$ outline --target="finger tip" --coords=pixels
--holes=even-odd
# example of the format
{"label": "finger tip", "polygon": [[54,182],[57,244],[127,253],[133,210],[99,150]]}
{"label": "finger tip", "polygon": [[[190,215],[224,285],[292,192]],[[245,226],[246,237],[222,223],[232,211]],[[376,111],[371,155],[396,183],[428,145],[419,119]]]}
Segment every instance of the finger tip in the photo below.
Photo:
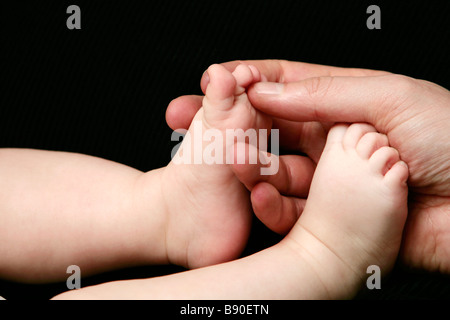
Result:
{"label": "finger tip", "polygon": [[185,129],[189,128],[190,124],[192,121],[196,113],[201,106],[202,96],[182,96],[172,100],[168,105],[165,114],[165,118],[168,125],[172,130]]}
{"label": "finger tip", "polygon": [[175,101],[179,99],[180,98],[175,98],[177,99],[174,99],[169,103],[165,113],[165,118],[166,122],[171,129],[175,130],[176,129],[178,110],[177,112],[178,105],[178,101]]}
{"label": "finger tip", "polygon": [[252,204],[255,215],[264,225],[274,232],[281,234],[286,234],[292,226],[282,219],[284,215],[282,211],[283,203],[282,205],[283,200],[277,189],[268,183],[260,183],[252,190],[251,197]]}
{"label": "finger tip", "polygon": [[277,200],[279,196],[279,192],[274,186],[269,183],[265,182],[261,182],[256,184],[252,190],[251,195],[252,204],[258,208],[264,209],[269,207]]}

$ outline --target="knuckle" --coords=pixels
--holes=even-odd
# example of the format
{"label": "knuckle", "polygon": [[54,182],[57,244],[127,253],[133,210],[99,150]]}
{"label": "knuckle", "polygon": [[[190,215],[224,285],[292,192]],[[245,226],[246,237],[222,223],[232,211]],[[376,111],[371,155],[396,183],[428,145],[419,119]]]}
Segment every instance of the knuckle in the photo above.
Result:
{"label": "knuckle", "polygon": [[411,95],[413,93],[417,91],[417,81],[414,79],[410,77],[403,75],[396,74],[392,75],[388,75],[387,77],[389,77],[390,83],[392,87],[395,92],[400,93],[407,95]]}
{"label": "knuckle", "polygon": [[404,113],[414,101],[418,93],[418,84],[416,80],[407,76],[395,74],[384,76],[383,81],[383,90],[378,97],[378,106],[376,116],[377,119],[383,119],[382,127],[389,128],[396,122],[397,117]]}
{"label": "knuckle", "polygon": [[309,96],[312,98],[319,98],[319,99],[325,96],[326,96],[332,85],[333,79],[333,77],[316,77],[308,80],[305,87]]}
{"label": "knuckle", "polygon": [[304,88],[306,97],[309,101],[309,104],[314,111],[314,115],[315,119],[319,120],[326,116],[325,112],[323,108],[324,102],[328,97],[331,93],[333,85],[334,79],[333,77],[316,77],[308,79],[305,83]]}

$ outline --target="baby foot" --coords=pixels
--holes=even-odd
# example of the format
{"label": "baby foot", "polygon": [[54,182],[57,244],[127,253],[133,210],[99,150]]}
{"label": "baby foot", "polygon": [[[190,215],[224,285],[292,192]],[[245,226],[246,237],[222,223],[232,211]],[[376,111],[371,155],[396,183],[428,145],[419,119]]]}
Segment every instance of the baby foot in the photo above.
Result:
{"label": "baby foot", "polygon": [[[251,219],[251,209],[248,192],[236,177],[227,161],[227,154],[233,146],[234,140],[229,141],[226,137],[226,130],[231,129],[268,129],[272,126],[270,119],[252,107],[245,92],[247,86],[261,79],[259,72],[255,67],[242,64],[232,73],[220,65],[213,65],[207,70],[210,79],[203,102],[202,108],[198,111],[178,152],[163,173],[162,189],[165,196],[168,210],[167,241],[168,258],[171,262],[192,268],[223,262],[236,258],[243,250],[249,234]],[[213,132],[215,146],[211,148],[212,141],[205,141],[205,136]],[[206,155],[212,155],[215,161],[211,162],[200,158]]]}
{"label": "baby foot", "polygon": [[309,251],[314,258],[309,260],[315,261],[317,269],[332,267],[332,272],[317,273],[330,276],[323,283],[332,283],[331,287],[351,283],[360,283],[367,275],[367,266],[374,265],[380,267],[382,273],[390,270],[396,259],[400,246],[404,226],[407,214],[407,187],[408,169],[406,164],[400,160],[398,151],[388,146],[387,136],[376,132],[375,128],[366,124],[338,124],[330,130],[326,145],[315,172],[305,208],[297,223],[288,235],[287,240],[304,248],[314,243]]}

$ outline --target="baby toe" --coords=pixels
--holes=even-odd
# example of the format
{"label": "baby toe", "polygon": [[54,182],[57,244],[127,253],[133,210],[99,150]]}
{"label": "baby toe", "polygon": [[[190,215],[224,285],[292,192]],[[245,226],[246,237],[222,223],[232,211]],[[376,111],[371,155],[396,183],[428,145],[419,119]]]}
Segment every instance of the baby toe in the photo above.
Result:
{"label": "baby toe", "polygon": [[364,134],[358,142],[357,141],[356,150],[360,157],[364,159],[369,159],[375,151],[382,147],[389,146],[388,139],[386,135],[375,132],[369,132]]}
{"label": "baby toe", "polygon": [[385,146],[375,151],[369,159],[369,164],[372,170],[375,174],[379,174],[384,176],[392,167],[396,163],[400,160],[399,154],[397,150],[391,147]]}
{"label": "baby toe", "polygon": [[408,178],[409,174],[409,170],[407,164],[403,161],[398,161],[388,170],[384,177],[384,179],[385,183],[389,185],[391,188],[400,187],[404,186]]}
{"label": "baby toe", "polygon": [[218,64],[213,64],[215,65],[210,66],[207,71],[210,79],[209,83],[206,89],[205,98],[203,105],[207,108],[211,107],[217,109],[227,109],[232,107],[234,100],[234,95],[236,87],[236,80],[234,76],[224,67]]}
{"label": "baby toe", "polygon": [[235,77],[237,85],[236,86],[235,95],[239,95],[245,92],[246,88],[251,84],[255,82],[260,80],[261,78],[259,71],[255,66],[243,64],[239,64],[241,65],[238,65],[233,73],[234,78]]}
{"label": "baby toe", "polygon": [[335,125],[329,130],[327,137],[326,145],[325,148],[327,149],[331,147],[336,144],[342,146],[342,142],[344,138],[349,127],[349,125],[344,123],[340,123]]}

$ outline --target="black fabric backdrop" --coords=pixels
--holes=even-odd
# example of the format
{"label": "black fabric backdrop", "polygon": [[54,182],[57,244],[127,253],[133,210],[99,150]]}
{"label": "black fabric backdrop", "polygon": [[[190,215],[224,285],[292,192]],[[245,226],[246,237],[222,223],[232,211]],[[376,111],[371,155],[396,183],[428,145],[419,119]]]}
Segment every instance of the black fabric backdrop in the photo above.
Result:
{"label": "black fabric backdrop", "polygon": [[[172,99],[185,94],[200,94],[199,81],[202,74],[210,64],[238,59],[260,59],[275,58],[346,67],[357,67],[385,70],[431,81],[449,88],[448,64],[449,52],[449,1],[305,1],[251,1],[142,1],[17,1],[1,5],[1,69],[2,87],[0,97],[0,147],[21,147],[78,152],[113,160],[146,171],[166,165],[170,160],[170,151],[176,143],[170,141],[171,131],[165,123],[165,109]],[[362,291],[359,299],[450,298],[450,277],[413,271],[399,264],[390,276],[382,280],[382,290]],[[30,285],[0,281],[0,294],[8,299],[47,299],[67,289],[65,283]],[[183,270],[174,266],[153,266],[121,270],[82,279],[82,286],[113,280],[149,277]],[[255,227],[244,255],[276,243],[280,239],[255,221]],[[81,9],[81,30],[68,30],[66,26],[66,7],[76,3]],[[368,30],[366,9],[371,3],[381,7],[381,30]]]}

